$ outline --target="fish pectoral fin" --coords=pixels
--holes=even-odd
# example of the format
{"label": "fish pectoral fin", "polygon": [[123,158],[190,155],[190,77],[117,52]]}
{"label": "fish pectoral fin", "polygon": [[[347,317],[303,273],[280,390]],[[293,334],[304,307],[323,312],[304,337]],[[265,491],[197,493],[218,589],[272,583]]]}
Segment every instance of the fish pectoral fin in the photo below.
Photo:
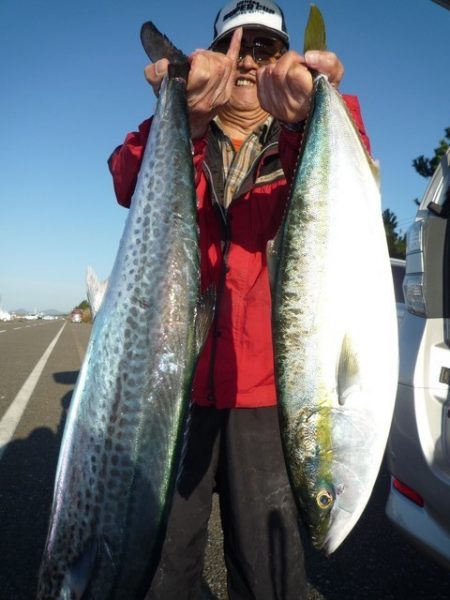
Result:
{"label": "fish pectoral fin", "polygon": [[214,318],[216,298],[216,290],[214,286],[210,286],[203,295],[200,296],[197,302],[197,307],[195,325],[195,330],[196,348],[197,356],[199,355],[205,343]]}
{"label": "fish pectoral fin", "polygon": [[66,574],[63,589],[70,590],[70,598],[77,600],[81,600],[87,590],[93,574],[97,560],[99,549],[99,541],[95,538],[90,538],[86,544],[83,551],[71,564]]}
{"label": "fish pectoral fin", "polygon": [[115,572],[115,565],[110,545],[105,537],[100,536],[96,538],[90,538],[87,542],[83,551],[71,564],[66,574],[63,589],[69,593],[68,597],[75,600],[82,600],[87,592],[100,558],[100,553],[102,556],[101,561],[104,562],[105,560],[111,564]]}
{"label": "fish pectoral fin", "polygon": [[346,402],[352,393],[359,392],[361,388],[360,383],[360,370],[358,358],[350,336],[346,335],[343,340],[337,370],[337,393],[339,405],[343,406]]}

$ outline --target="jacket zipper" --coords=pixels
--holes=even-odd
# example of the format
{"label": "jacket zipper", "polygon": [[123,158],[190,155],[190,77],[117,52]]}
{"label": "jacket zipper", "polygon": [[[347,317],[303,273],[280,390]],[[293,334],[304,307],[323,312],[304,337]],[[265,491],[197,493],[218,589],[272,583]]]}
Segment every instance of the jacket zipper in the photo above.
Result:
{"label": "jacket zipper", "polygon": [[222,206],[218,200],[211,172],[207,164],[204,162],[204,167],[207,171],[211,189],[213,193],[215,206],[220,216],[222,223],[225,236],[224,243],[222,250],[222,268],[218,288],[216,292],[216,300],[212,331],[213,338],[211,352],[208,376],[207,400],[213,405],[215,402],[215,397],[214,374],[217,349],[217,339],[220,334],[218,326],[220,304],[225,284],[225,278],[227,270],[227,255],[229,248],[230,241],[229,222],[227,216],[227,210]]}
{"label": "jacket zipper", "polygon": [[[216,294],[215,312],[212,327],[212,333],[213,337],[208,377],[207,399],[210,404],[215,404],[216,399],[215,394],[214,375],[217,350],[217,339],[220,334],[218,324],[220,304],[225,284],[225,278],[228,271],[227,257],[231,240],[228,215],[228,211],[221,204],[218,200],[211,171],[207,163],[204,161],[203,166],[207,173],[214,199],[214,203],[220,215],[222,221],[223,229],[225,235],[224,244],[222,251],[222,268],[218,287]],[[263,149],[253,161],[246,177],[238,188],[240,190],[257,163],[267,151],[276,145],[276,143],[271,143]],[[232,200],[231,206],[235,200]]]}

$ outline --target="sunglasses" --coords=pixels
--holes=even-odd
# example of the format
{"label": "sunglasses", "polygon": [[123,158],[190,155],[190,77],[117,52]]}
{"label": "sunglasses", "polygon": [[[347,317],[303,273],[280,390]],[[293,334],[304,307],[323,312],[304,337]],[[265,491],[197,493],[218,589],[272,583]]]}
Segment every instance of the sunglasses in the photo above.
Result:
{"label": "sunglasses", "polygon": [[[282,42],[277,39],[261,37],[262,38],[254,38],[252,44],[247,44],[244,38],[242,41],[238,57],[238,62],[242,61],[248,53],[258,65],[265,65],[276,62],[286,51],[286,48]],[[228,51],[231,39],[231,35],[226,37],[213,46],[213,50],[224,54]]]}

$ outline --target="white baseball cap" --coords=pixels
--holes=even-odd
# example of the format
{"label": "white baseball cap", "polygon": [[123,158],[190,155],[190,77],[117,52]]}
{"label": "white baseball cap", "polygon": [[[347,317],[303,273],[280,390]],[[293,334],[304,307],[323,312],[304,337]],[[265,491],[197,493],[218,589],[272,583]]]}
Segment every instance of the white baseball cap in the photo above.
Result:
{"label": "white baseball cap", "polygon": [[215,44],[229,33],[239,27],[249,27],[257,29],[265,29],[270,31],[283,41],[288,48],[289,46],[289,37],[286,28],[284,16],[282,11],[277,4],[269,0],[234,0],[224,6],[217,15],[214,25],[214,38],[211,47]]}

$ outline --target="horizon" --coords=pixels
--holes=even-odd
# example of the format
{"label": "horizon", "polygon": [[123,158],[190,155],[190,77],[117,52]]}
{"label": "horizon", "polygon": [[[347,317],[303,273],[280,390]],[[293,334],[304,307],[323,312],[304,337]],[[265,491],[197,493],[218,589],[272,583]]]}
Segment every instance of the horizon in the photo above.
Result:
{"label": "horizon", "polygon": [[[110,276],[128,212],[117,204],[106,161],[112,150],[154,110],[155,100],[142,72],[148,61],[139,39],[140,25],[151,19],[185,54],[210,44],[214,19],[223,2],[212,0],[207,7],[199,0],[187,4],[178,0],[152,7],[146,0],[125,4],[116,0],[70,3],[3,0],[0,4],[0,39],[2,79],[5,91],[0,100],[3,122],[0,161],[4,170],[0,179],[0,219],[4,227],[0,239],[0,304],[6,311],[22,305],[41,310],[51,306],[65,314],[86,299],[86,269],[92,265],[102,281]],[[421,154],[430,158],[449,124],[450,78],[445,76],[450,24],[450,11],[434,0],[394,4],[387,0],[362,6],[358,0],[323,0],[318,5],[326,22],[328,47],[339,55],[346,69],[340,91],[358,96],[374,159],[380,160],[383,210],[390,209],[398,220],[398,232],[403,234],[414,219],[417,208],[413,200],[422,196],[429,182],[413,171],[412,160]],[[280,0],[294,51],[302,52],[302,40],[310,5],[309,1]]]}

